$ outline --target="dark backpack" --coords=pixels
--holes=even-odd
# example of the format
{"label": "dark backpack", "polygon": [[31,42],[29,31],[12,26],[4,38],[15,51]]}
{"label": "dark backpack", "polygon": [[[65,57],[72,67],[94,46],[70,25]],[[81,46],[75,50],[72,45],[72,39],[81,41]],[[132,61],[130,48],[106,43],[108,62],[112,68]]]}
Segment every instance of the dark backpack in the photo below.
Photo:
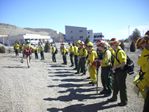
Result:
{"label": "dark backpack", "polygon": [[134,63],[127,54],[127,62],[124,68],[125,71],[130,75],[134,74]]}
{"label": "dark backpack", "polygon": [[24,51],[24,52],[26,55],[30,55],[32,52],[31,48],[26,48]]}
{"label": "dark backpack", "polygon": [[[124,71],[125,71],[130,75],[134,74],[134,63],[127,54],[127,61],[125,66],[124,67]],[[122,49],[119,49],[116,54],[116,57],[115,57],[118,62],[120,63],[121,62],[117,59],[117,55],[119,51],[120,50]]]}

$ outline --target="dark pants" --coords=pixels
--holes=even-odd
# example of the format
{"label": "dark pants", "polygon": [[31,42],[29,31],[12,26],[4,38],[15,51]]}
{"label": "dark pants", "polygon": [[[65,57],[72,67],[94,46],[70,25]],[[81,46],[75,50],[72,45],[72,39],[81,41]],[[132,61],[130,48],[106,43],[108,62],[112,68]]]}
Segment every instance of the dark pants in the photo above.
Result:
{"label": "dark pants", "polygon": [[75,65],[76,70],[78,67],[78,57],[79,56],[75,55],[74,59]]}
{"label": "dark pants", "polygon": [[35,53],[35,59],[38,59],[38,54],[36,50]]}
{"label": "dark pants", "polygon": [[117,69],[113,75],[114,75],[113,78],[113,98],[117,99],[117,95],[119,91],[120,93],[120,99],[122,103],[127,103],[127,99],[128,101],[127,97],[126,84],[126,80],[127,74],[124,70],[118,69]]}
{"label": "dark pants", "polygon": [[101,70],[101,81],[103,86],[103,90],[108,92],[111,93],[112,91],[112,84],[111,71],[111,67],[109,66],[105,67],[102,67]]}
{"label": "dark pants", "polygon": [[41,60],[44,60],[44,52],[42,51],[40,52]]}
{"label": "dark pants", "polygon": [[15,49],[15,55],[18,56],[19,54],[19,50],[17,49]]}
{"label": "dark pants", "polygon": [[63,55],[63,63],[66,64],[67,64],[67,59],[66,55],[67,54]]}
{"label": "dark pants", "polygon": [[86,62],[86,58],[85,57],[81,57],[79,60],[78,69],[77,67],[77,71],[79,74],[81,70],[81,73],[85,74],[86,72],[86,65],[85,67]]}
{"label": "dark pants", "polygon": [[71,52],[70,54],[70,58],[71,66],[75,65],[74,64],[74,60],[73,59],[74,56]]}
{"label": "dark pants", "polygon": [[149,90],[148,90],[145,100],[144,105],[143,112],[149,112]]}
{"label": "dark pants", "polygon": [[52,53],[52,61],[55,62],[56,62],[56,54],[54,53]]}

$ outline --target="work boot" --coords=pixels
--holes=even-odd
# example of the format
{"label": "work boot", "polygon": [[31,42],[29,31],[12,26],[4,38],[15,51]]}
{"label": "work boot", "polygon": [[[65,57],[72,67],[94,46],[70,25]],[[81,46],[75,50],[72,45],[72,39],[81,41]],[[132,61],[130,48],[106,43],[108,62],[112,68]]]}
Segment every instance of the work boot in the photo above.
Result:
{"label": "work boot", "polygon": [[113,98],[111,98],[106,101],[110,102],[114,102],[117,101],[117,98],[111,97]]}
{"label": "work boot", "polygon": [[118,106],[126,106],[127,104],[127,102],[122,102],[118,103]]}

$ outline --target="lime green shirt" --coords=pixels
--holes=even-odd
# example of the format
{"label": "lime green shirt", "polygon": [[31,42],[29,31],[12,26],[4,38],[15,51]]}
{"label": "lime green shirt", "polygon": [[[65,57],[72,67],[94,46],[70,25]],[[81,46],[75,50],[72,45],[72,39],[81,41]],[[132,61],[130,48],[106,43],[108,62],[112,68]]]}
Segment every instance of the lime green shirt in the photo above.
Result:
{"label": "lime green shirt", "polygon": [[[114,58],[114,67],[116,65],[117,66],[117,65],[120,65],[121,63],[123,63],[123,62],[126,63],[127,62],[127,56],[126,53],[124,52],[124,50],[121,49],[120,47],[117,47],[116,51],[116,50],[114,55],[116,57],[116,54],[117,54],[117,59],[116,58]],[[118,62],[117,59],[120,61]],[[117,51],[119,52],[117,53]],[[120,49],[120,50],[119,49]],[[118,50],[119,50],[119,51]],[[119,63],[120,62],[120,63]]]}

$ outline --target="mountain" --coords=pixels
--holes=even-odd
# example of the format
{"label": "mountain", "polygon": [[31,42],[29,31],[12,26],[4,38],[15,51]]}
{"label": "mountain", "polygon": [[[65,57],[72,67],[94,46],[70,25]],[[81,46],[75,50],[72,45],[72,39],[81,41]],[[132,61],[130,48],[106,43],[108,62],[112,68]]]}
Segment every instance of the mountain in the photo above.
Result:
{"label": "mountain", "polygon": [[57,31],[49,28],[21,28],[14,25],[2,23],[0,23],[0,35],[9,35],[9,37],[18,37],[19,39],[20,35],[28,34],[27,33],[31,34],[35,34],[46,35],[51,36],[52,39],[57,42],[64,39],[64,34],[62,33],[57,33]]}

